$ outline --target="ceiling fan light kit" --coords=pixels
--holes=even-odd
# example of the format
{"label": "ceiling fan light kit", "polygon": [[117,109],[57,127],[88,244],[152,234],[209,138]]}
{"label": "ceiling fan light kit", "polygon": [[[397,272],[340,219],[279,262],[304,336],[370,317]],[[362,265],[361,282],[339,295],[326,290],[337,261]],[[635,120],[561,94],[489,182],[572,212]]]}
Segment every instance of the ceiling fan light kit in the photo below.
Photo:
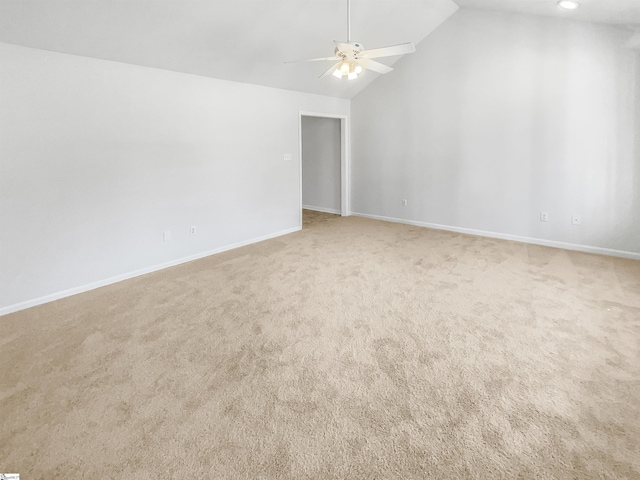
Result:
{"label": "ceiling fan light kit", "polygon": [[302,61],[304,62],[313,61],[330,61],[337,62],[320,76],[320,78],[331,75],[339,79],[345,77],[349,80],[354,80],[365,70],[370,70],[382,74],[388,73],[394,69],[382,63],[377,62],[371,59],[381,57],[402,55],[415,52],[415,46],[411,42],[369,50],[365,50],[361,43],[351,42],[350,35],[350,0],[347,0],[347,42],[342,42],[334,41],[336,46],[333,57],[316,58]]}
{"label": "ceiling fan light kit", "polygon": [[[359,65],[354,61],[349,61],[345,60],[333,71],[332,75],[340,79],[345,75],[350,80],[356,79],[359,74],[363,72],[363,67]],[[333,69],[333,65],[331,68]]]}

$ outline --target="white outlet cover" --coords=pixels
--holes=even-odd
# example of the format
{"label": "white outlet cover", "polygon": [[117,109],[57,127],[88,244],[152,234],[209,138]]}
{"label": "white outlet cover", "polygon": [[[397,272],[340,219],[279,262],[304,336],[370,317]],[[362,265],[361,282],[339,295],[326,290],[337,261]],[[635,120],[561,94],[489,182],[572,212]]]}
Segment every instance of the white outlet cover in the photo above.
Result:
{"label": "white outlet cover", "polygon": [[171,231],[164,231],[163,234],[163,240],[164,242],[168,242],[171,241]]}
{"label": "white outlet cover", "polygon": [[540,221],[543,222],[548,222],[548,212],[540,212]]}
{"label": "white outlet cover", "polygon": [[289,154],[284,154],[284,161],[291,161],[292,159],[292,154],[288,153]]}
{"label": "white outlet cover", "polygon": [[195,226],[191,226],[190,229],[190,233],[191,235],[195,235],[196,233],[196,228]]}

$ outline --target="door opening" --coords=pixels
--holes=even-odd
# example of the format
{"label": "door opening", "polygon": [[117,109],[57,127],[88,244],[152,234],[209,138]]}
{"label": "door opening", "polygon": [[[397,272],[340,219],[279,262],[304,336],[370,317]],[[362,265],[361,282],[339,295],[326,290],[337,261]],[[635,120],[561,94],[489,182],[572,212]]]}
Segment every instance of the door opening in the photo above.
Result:
{"label": "door opening", "polygon": [[348,120],[346,116],[300,112],[299,124],[300,174],[300,224],[302,228],[302,209],[345,216],[349,214],[348,149]]}

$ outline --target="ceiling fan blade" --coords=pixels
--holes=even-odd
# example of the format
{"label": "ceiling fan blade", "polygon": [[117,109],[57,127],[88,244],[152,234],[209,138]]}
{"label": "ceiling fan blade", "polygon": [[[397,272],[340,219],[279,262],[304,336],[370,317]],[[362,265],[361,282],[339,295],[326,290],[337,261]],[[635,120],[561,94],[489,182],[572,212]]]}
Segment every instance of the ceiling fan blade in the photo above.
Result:
{"label": "ceiling fan blade", "polygon": [[384,74],[391,72],[393,68],[383,64],[367,58],[361,58],[357,60],[358,64],[364,68],[373,71],[377,73]]}
{"label": "ceiling fan blade", "polygon": [[337,61],[341,59],[335,56],[331,56],[333,57],[326,57],[320,58],[308,59],[289,61],[284,62],[287,63],[294,63],[304,62],[325,61]]}
{"label": "ceiling fan blade", "polygon": [[343,62],[338,62],[333,65],[326,71],[321,75],[317,78],[322,78],[333,73],[340,65]]}
{"label": "ceiling fan blade", "polygon": [[413,43],[410,42],[397,45],[384,47],[368,50],[361,52],[362,57],[371,58],[376,58],[388,56],[402,55],[415,52],[415,47]]}

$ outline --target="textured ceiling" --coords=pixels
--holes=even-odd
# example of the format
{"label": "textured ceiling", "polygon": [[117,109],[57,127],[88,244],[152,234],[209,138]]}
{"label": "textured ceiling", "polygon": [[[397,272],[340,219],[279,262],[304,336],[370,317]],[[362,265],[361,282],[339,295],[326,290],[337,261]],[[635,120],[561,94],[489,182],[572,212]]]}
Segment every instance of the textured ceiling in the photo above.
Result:
{"label": "textured ceiling", "polygon": [[[346,40],[346,0],[6,0],[0,0],[0,42],[54,51],[285,89],[345,98],[352,98],[378,77],[375,73],[367,72],[355,81],[339,80],[333,77],[316,78],[332,64],[325,62],[284,64],[286,60],[329,56],[333,54],[333,40]],[[640,0],[580,0],[581,8],[570,12],[558,8],[555,0],[455,0],[375,0],[352,0],[351,39],[372,48],[411,41],[420,49],[419,42],[457,10],[458,6],[499,10],[634,27],[640,27]],[[391,65],[400,58],[390,57],[380,61]]]}
{"label": "textured ceiling", "polygon": [[[351,99],[379,75],[368,71],[356,81],[339,80],[334,77],[317,78],[332,65],[328,62],[284,64],[285,61],[333,55],[333,40],[346,40],[347,21],[346,0],[37,0],[0,0],[0,42],[183,72],[235,81]],[[453,0],[351,0],[351,39],[371,48],[412,41],[417,44],[458,9]],[[398,56],[379,60],[389,65],[397,61]]]}

